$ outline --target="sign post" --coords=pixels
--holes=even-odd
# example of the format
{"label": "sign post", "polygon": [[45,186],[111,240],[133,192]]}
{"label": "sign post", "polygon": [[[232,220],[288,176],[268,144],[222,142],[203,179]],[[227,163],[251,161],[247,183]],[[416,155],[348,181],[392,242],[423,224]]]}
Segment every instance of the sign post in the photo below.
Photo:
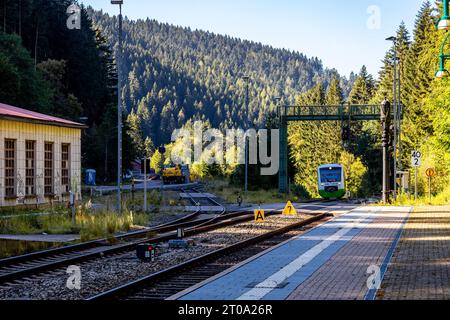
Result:
{"label": "sign post", "polygon": [[418,167],[422,165],[421,164],[422,155],[420,151],[413,151],[412,154],[411,158],[412,162],[412,165],[415,169],[415,200],[417,200],[418,196],[418,181],[417,183],[418,177]]}
{"label": "sign post", "polygon": [[431,185],[432,177],[434,177],[436,173],[434,169],[432,168],[430,168],[426,170],[426,174],[428,178],[429,188],[429,204],[431,204]]}
{"label": "sign post", "polygon": [[147,213],[147,158],[145,155],[144,160],[144,213]]}
{"label": "sign post", "polygon": [[76,216],[75,199],[75,193],[71,191],[70,190],[70,194],[69,199],[71,211],[72,221],[72,226],[75,226],[76,224]]}

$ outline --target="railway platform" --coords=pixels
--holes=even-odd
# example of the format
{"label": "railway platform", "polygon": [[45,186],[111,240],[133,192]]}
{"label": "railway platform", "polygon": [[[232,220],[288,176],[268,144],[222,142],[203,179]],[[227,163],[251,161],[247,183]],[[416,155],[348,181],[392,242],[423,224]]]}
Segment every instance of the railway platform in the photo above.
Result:
{"label": "railway platform", "polygon": [[169,299],[174,300],[370,300],[376,299],[379,286],[370,280],[378,279],[382,282],[412,210],[412,207],[358,207],[324,224],[258,255],[196,286],[182,292]]}

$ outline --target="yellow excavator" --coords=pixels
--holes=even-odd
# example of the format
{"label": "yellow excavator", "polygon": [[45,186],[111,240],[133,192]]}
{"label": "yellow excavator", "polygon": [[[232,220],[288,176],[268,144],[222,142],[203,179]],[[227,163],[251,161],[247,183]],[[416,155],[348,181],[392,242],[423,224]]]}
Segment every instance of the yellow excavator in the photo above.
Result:
{"label": "yellow excavator", "polygon": [[190,174],[188,166],[176,165],[170,165],[164,167],[162,174],[163,183],[166,185],[167,184],[184,184],[189,182],[189,178]]}

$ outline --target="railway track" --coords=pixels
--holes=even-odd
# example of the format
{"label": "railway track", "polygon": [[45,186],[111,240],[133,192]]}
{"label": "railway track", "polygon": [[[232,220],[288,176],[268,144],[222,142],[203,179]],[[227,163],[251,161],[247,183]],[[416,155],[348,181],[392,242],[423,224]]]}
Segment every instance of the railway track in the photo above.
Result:
{"label": "railway track", "polygon": [[[0,260],[0,284],[16,280],[28,276],[42,273],[75,263],[84,262],[101,257],[118,255],[135,249],[138,244],[150,241],[156,243],[172,239],[176,237],[176,230],[180,228],[196,230],[200,230],[199,227],[216,220],[207,218],[197,219],[203,211],[200,210],[176,220],[153,228],[128,233],[123,235],[119,235],[115,237],[118,241],[129,241],[128,243],[112,246],[108,244],[107,239],[103,239],[86,242],[63,247],[36,252],[24,255],[7,258]],[[225,208],[223,208],[223,213],[220,220],[236,217],[243,213],[236,213],[225,216]],[[148,234],[158,234],[158,236],[148,239]],[[190,189],[193,193],[198,193],[198,189]],[[223,207],[214,200],[209,199],[214,203]],[[132,240],[137,238],[145,238],[137,241]]]}
{"label": "railway track", "polygon": [[[187,216],[165,224],[152,228],[146,230],[133,232],[123,235],[117,236],[116,239],[125,243],[112,246],[108,244],[106,239],[97,240],[54,249],[47,250],[4,259],[0,260],[0,285],[8,285],[20,280],[43,275],[54,271],[66,266],[89,262],[93,260],[99,259],[107,257],[118,256],[135,250],[136,246],[143,243],[151,243],[158,244],[173,239],[177,237],[177,229],[181,228],[185,229],[185,235],[190,236],[249,221],[253,219],[253,215],[246,212],[233,212],[227,213],[224,207],[214,199],[208,198],[210,202],[223,208],[222,213],[211,218],[200,218],[201,209]],[[199,193],[199,190],[190,188],[191,193]],[[277,212],[268,212],[268,216],[275,214]],[[180,190],[185,193],[188,190]],[[147,236],[150,234],[154,235],[151,237]],[[189,201],[194,202],[195,198]]]}
{"label": "railway track", "polygon": [[240,242],[235,244],[215,251],[137,280],[116,288],[90,298],[87,300],[162,300],[167,299],[176,294],[216,275],[239,263],[291,238],[296,234],[289,234],[294,231],[301,232],[306,228],[310,228],[331,215],[327,211],[302,221]]}

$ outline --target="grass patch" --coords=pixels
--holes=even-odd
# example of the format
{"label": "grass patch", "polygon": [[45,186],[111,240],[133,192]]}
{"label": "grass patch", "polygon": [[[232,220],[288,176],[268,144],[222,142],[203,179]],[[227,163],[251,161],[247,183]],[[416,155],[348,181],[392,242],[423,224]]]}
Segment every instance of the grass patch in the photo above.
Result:
{"label": "grass patch", "polygon": [[[149,190],[147,193],[147,203],[148,207],[169,206],[183,206],[184,204],[180,198],[179,192],[166,190],[161,192],[160,190]],[[138,212],[143,210],[144,198],[144,192],[141,190],[134,192],[134,196],[130,191],[126,191],[122,193],[122,201],[126,207]],[[103,205],[107,211],[111,210],[111,209],[116,207],[117,201],[117,193],[113,193],[108,195],[93,197],[91,202],[98,204]],[[86,199],[90,199],[87,196]]]}
{"label": "grass patch", "polygon": [[4,217],[0,218],[0,234],[39,234],[43,233],[52,234],[67,234],[72,232],[72,226],[70,217],[68,215],[68,211],[62,207],[59,207],[51,212],[46,213],[44,212],[32,212],[24,210],[20,213],[16,213],[10,217]]}
{"label": "grass patch", "polygon": [[0,259],[6,258],[10,257],[29,253],[48,249],[63,246],[63,244],[50,243],[38,242],[22,241],[8,240],[0,240]]}
{"label": "grass patch", "polygon": [[[431,197],[431,202],[428,196],[420,196],[418,199],[414,199],[414,195],[402,194],[398,196],[396,201],[386,205],[388,206],[426,206],[430,205],[439,206],[450,205],[450,187],[447,187],[443,192],[437,195]],[[381,203],[374,204],[378,206],[382,206],[385,204]]]}
{"label": "grass patch", "polygon": [[115,243],[114,234],[121,232],[129,232],[133,227],[149,225],[150,219],[150,215],[143,213],[134,213],[124,208],[123,214],[119,216],[116,212],[106,211],[95,212],[97,213],[79,211],[76,219],[77,225],[80,229],[80,233],[81,241],[87,241],[95,239],[104,238],[108,239],[111,244]]}
{"label": "grass patch", "polygon": [[102,238],[108,238],[118,232],[126,232],[137,226],[144,226],[148,224],[150,220],[150,215],[142,213],[134,213],[125,209],[123,215],[119,216],[116,212],[108,211],[94,212],[85,209],[82,205],[77,211],[76,222],[75,226],[72,225],[71,217],[68,212],[60,212],[43,215],[22,215],[5,218],[0,219],[0,234],[40,234],[44,233],[51,234],[64,234],[79,233],[82,241],[85,241]]}
{"label": "grass patch", "polygon": [[253,191],[249,191],[246,193],[244,193],[244,189],[233,186],[230,185],[228,181],[224,180],[213,180],[205,182],[205,191],[215,194],[226,201],[226,202],[236,204],[238,195],[241,194],[244,203],[261,204],[283,203],[289,200],[295,202],[301,200],[305,200],[299,196],[292,193],[290,195],[280,194],[277,189],[265,190]]}

